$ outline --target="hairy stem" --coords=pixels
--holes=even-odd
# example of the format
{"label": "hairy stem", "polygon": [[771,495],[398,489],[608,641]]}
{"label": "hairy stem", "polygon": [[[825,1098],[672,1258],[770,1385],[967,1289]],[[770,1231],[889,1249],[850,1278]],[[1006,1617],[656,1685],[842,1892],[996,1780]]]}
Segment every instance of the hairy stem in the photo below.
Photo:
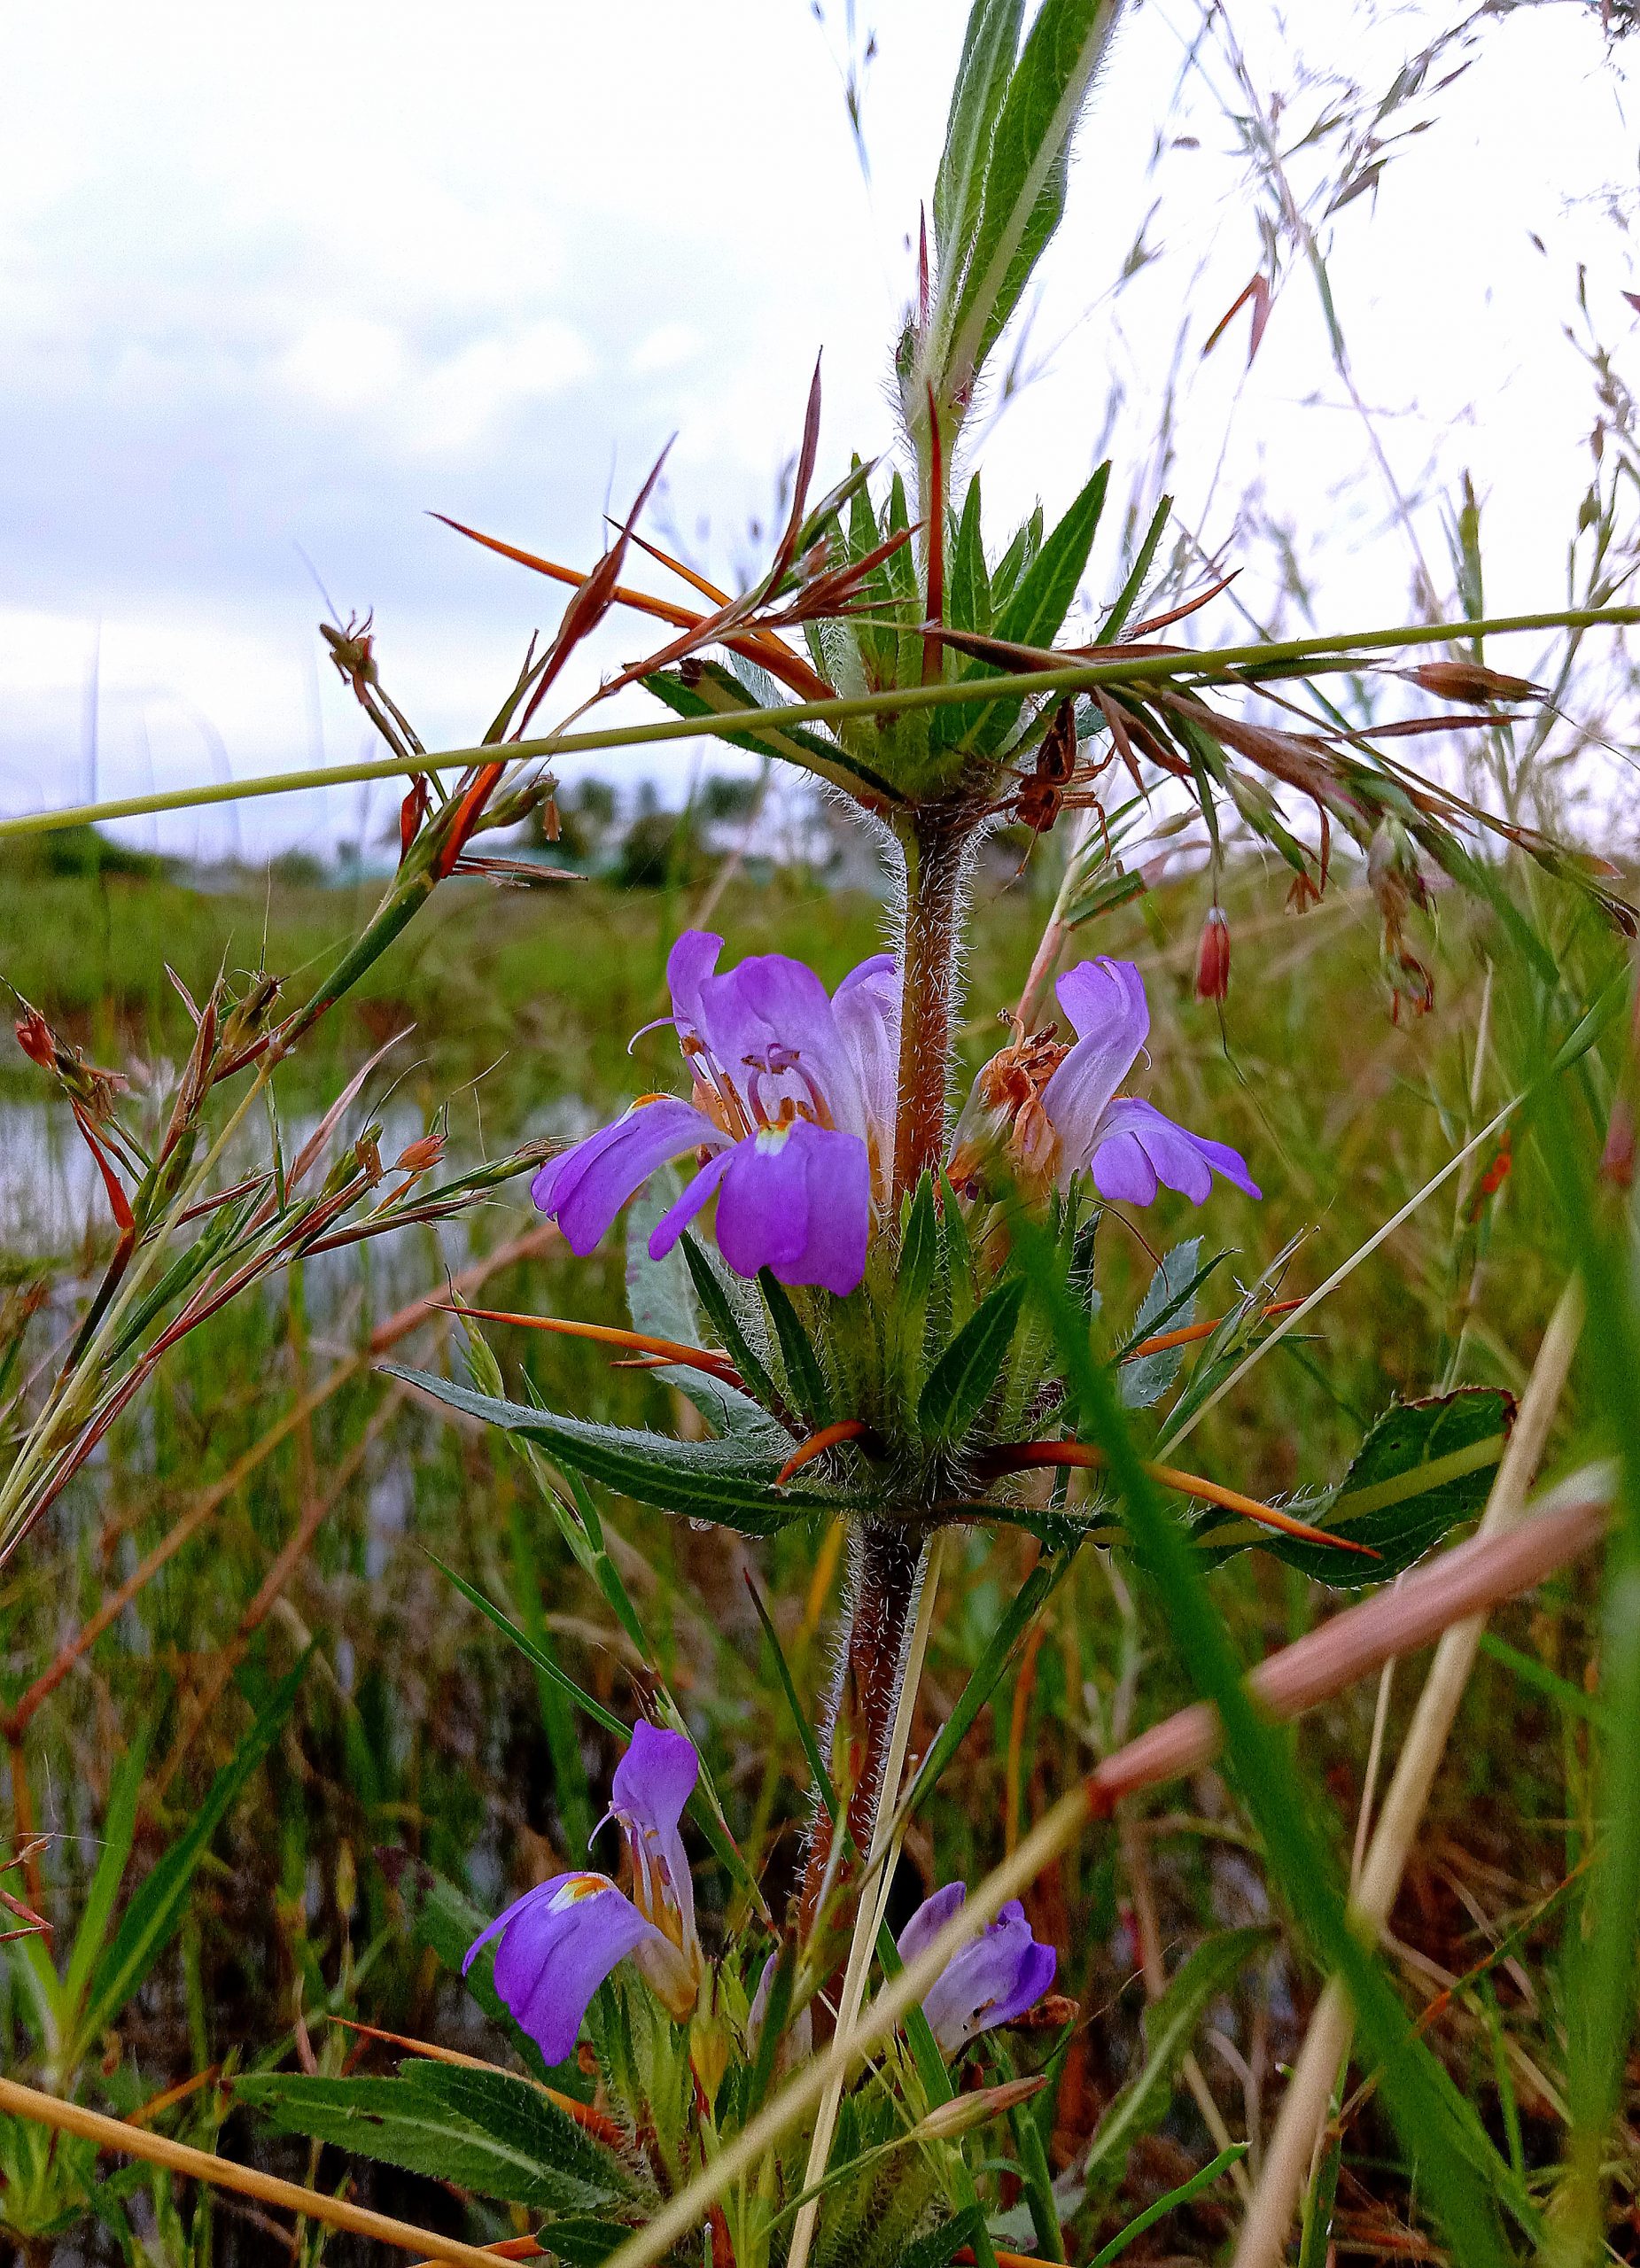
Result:
{"label": "hairy stem", "polygon": [[[855,1853],[869,1849],[882,1776],[900,1689],[900,1667],[917,1592],[921,1547],[916,1533],[901,1525],[867,1521],[851,1537],[847,1637],[822,1728],[822,1753],[829,1747],[834,1778],[846,1792],[845,1821]],[[817,1819],[805,1868],[800,1908],[802,1927],[808,1931],[817,1916],[831,1855],[832,1825],[822,1810]]]}
{"label": "hairy stem", "polygon": [[895,1200],[914,1188],[923,1170],[937,1171],[942,1159],[945,1132],[956,959],[963,872],[970,828],[960,817],[920,812],[907,830],[898,1111],[894,1179]]}

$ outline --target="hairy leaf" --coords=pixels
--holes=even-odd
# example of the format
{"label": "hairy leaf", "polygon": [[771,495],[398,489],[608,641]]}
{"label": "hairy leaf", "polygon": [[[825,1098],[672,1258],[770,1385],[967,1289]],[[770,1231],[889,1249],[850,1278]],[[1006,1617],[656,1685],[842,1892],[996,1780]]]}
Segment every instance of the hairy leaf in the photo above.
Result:
{"label": "hairy leaf", "polygon": [[853,1510],[852,1501],[804,1490],[777,1491],[772,1484],[790,1449],[789,1437],[773,1425],[762,1437],[739,1436],[728,1441],[683,1441],[644,1430],[591,1423],[478,1394],[439,1377],[385,1366],[384,1370],[458,1411],[543,1445],[561,1462],[635,1500],[751,1534],[770,1534],[812,1512]]}
{"label": "hairy leaf", "polygon": [[1414,1563],[1457,1524],[1479,1514],[1484,1504],[1512,1421],[1513,1399],[1500,1389],[1466,1388],[1444,1396],[1394,1406],[1373,1425],[1340,1488],[1319,1503],[1298,1507],[1305,1519],[1368,1546],[1382,1555],[1377,1561],[1283,1538],[1261,1537],[1261,1543],[1311,1577],[1342,1589],[1385,1581]]}
{"label": "hairy leaf", "polygon": [[1000,1379],[1018,1321],[1026,1287],[1022,1278],[1008,1278],[990,1291],[933,1365],[919,1401],[919,1425],[924,1435],[955,1441],[967,1433]]}
{"label": "hairy leaf", "polygon": [[[1198,1237],[1182,1242],[1166,1253],[1137,1311],[1131,1336],[1133,1343],[1189,1325],[1193,1320],[1196,1291],[1201,1278],[1199,1262],[1201,1239]],[[1122,1402],[1128,1408],[1148,1408],[1173,1384],[1184,1360],[1182,1346],[1122,1363],[1117,1372]]]}
{"label": "hairy leaf", "polygon": [[[493,2197],[540,2210],[581,2210],[610,2203],[631,2194],[623,2169],[529,2082],[506,2074],[459,2070],[431,2061],[404,2063],[398,2077],[331,2078],[278,2073],[256,2074],[236,2082],[236,2094],[282,2129]],[[482,2080],[483,2086],[451,2085]]]}

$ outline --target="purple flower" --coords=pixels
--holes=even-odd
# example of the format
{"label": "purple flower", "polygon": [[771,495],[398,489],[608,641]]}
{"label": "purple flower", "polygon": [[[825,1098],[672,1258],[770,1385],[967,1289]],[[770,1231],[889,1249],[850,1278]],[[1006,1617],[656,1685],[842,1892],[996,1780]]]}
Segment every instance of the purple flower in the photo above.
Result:
{"label": "purple flower", "polygon": [[[983,2031],[1016,2022],[1053,1984],[1058,1960],[1053,1947],[1036,1942],[1019,1900],[1006,1903],[994,1921],[952,1957],[923,2000],[922,2008],[940,2051],[949,2060]],[[917,1909],[897,1940],[900,1957],[908,1962],[924,1950],[965,1901],[967,1886],[959,1880],[937,1891]]]}
{"label": "purple flower", "polygon": [[585,1255],[603,1238],[621,1208],[664,1161],[697,1150],[702,1168],[657,1225],[649,1243],[652,1258],[662,1259],[711,1197],[717,1196],[717,1243],[729,1266],[748,1278],[767,1265],[780,1281],[848,1293],[861,1281],[873,1212],[886,1201],[892,1164],[898,1066],[898,984],[892,956],[878,955],[854,968],[832,997],[806,966],[781,954],[752,957],[719,975],[720,937],[692,930],[679,937],[667,961],[673,1025],[695,1084],[690,1102],[659,1094],[642,1098],[620,1119],[552,1160],[537,1173],[532,1191],[537,1207],[556,1221],[571,1249]]}
{"label": "purple flower", "polygon": [[613,1778],[610,1813],[626,1838],[633,1872],[630,1899],[605,1875],[585,1870],[554,1876],[513,1903],[474,1940],[463,1961],[464,1975],[485,1944],[500,1938],[494,1961],[494,1988],[517,2023],[536,2043],[548,2065],[562,2062],[572,2051],[585,2011],[599,1984],[628,1953],[675,2021],[687,2021],[698,1996],[702,1957],[696,1931],[691,1875],[678,1826],[699,1772],[698,1754],[688,1739],[641,1720]]}
{"label": "purple flower", "polygon": [[1135,964],[1105,959],[1080,963],[1058,979],[1056,995],[1078,1037],[1073,1045],[1058,1042],[1052,1032],[1021,1035],[982,1069],[959,1122],[950,1167],[957,1187],[977,1187],[991,1158],[1001,1153],[1016,1182],[1038,1192],[1087,1170],[1100,1193],[1108,1200],[1148,1205],[1162,1184],[1200,1203],[1208,1196],[1215,1171],[1255,1199],[1261,1193],[1237,1150],[1178,1126],[1146,1099],[1117,1093],[1144,1047],[1150,1023],[1143,980]]}

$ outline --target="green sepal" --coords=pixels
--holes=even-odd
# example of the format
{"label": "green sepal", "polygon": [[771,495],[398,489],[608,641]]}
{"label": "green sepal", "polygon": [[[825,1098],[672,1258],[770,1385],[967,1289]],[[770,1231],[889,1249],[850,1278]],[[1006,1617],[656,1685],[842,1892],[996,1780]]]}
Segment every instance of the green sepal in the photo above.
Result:
{"label": "green sepal", "polygon": [[832,1397],[820,1358],[786,1290],[766,1266],[758,1272],[758,1282],[780,1349],[791,1401],[797,1410],[816,1430],[832,1421]]}
{"label": "green sepal", "polygon": [[753,1396],[770,1411],[781,1408],[782,1401],[761,1351],[753,1348],[748,1332],[711,1259],[689,1231],[685,1231],[679,1241],[694,1289],[738,1372]]}
{"label": "green sepal", "polygon": [[925,1439],[958,1442],[968,1433],[1002,1376],[1026,1293],[1024,1278],[1011,1276],[991,1288],[933,1364],[918,1402],[918,1428]]}
{"label": "green sepal", "polygon": [[947,592],[947,612],[950,626],[959,631],[984,633],[991,630],[992,618],[991,591],[984,558],[981,519],[981,491],[978,473],[974,474],[966,491],[953,548],[951,576]]}
{"label": "green sepal", "polygon": [[[838,743],[804,726],[755,727],[722,735],[727,743],[761,756],[773,756],[851,791],[862,786],[892,804],[902,800],[898,791],[882,776],[849,754]],[[733,714],[736,710],[756,711],[766,706],[735,672],[718,662],[703,662],[699,677],[688,684],[674,671],[657,671],[642,678],[643,687],[675,714],[688,718]]]}
{"label": "green sepal", "polygon": [[[1076,598],[1102,513],[1111,470],[1108,460],[1097,469],[1024,570],[1015,591],[996,613],[995,636],[1010,642],[1047,649],[1057,636]],[[1021,703],[1015,698],[990,702],[976,714],[964,704],[937,711],[934,731],[937,744],[991,753],[999,750],[1020,716]],[[978,683],[999,672],[989,663],[971,663],[963,676]]]}

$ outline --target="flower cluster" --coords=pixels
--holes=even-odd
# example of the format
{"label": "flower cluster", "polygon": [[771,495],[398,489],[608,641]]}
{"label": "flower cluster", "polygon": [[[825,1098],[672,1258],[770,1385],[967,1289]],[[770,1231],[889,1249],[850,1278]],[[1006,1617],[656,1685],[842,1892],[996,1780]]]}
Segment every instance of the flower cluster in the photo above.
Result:
{"label": "flower cluster", "polygon": [[[896,1127],[900,991],[893,957],[879,954],[858,966],[831,996],[804,964],[780,953],[753,957],[719,974],[722,938],[693,930],[680,936],[669,956],[670,1019],[694,1082],[689,1101],[656,1093],[542,1167],[532,1197],[581,1255],[596,1247],[623,1206],[663,1163],[695,1152],[699,1170],[653,1231],[649,1249],[659,1260],[715,1195],[717,1244],[729,1267],[749,1278],[766,1266],[780,1282],[848,1294],[862,1281],[872,1231],[887,1205]],[[956,1130],[948,1170],[958,1191],[975,1195],[995,1176],[1038,1196],[1085,1171],[1104,1199],[1146,1206],[1162,1184],[1202,1202],[1216,1172],[1252,1197],[1260,1194],[1239,1152],[1178,1125],[1146,1099],[1119,1092],[1142,1052],[1150,1024],[1143,980],[1135,964],[1105,959],[1080,963],[1060,978],[1055,991],[1077,1038],[1067,1045],[1054,1032],[1020,1033],[982,1069]]]}
{"label": "flower cluster", "polygon": [[[610,1813],[625,1839],[633,1874],[630,1897],[604,1874],[580,1870],[554,1876],[514,1902],[474,1940],[464,1959],[464,1975],[486,1946],[499,1939],[494,1969],[496,1992],[550,2065],[570,2055],[595,1992],[622,1959],[629,1957],[674,2022],[688,2023],[700,1998],[705,1964],[696,1927],[692,1881],[679,1828],[700,1768],[697,1752],[688,1738],[641,1720],[613,1778]],[[1020,1904],[1015,1900],[949,1962],[924,2000],[923,2010],[941,2052],[950,2061],[983,2031],[1017,2022],[1050,1988],[1057,1968],[1055,1950],[1036,1942]],[[960,1881],[940,1889],[917,1909],[898,1939],[901,1958],[909,1961],[925,1948],[965,1899],[966,1887]],[[766,2009],[773,1955],[750,2009],[749,2031],[754,2039]]]}

